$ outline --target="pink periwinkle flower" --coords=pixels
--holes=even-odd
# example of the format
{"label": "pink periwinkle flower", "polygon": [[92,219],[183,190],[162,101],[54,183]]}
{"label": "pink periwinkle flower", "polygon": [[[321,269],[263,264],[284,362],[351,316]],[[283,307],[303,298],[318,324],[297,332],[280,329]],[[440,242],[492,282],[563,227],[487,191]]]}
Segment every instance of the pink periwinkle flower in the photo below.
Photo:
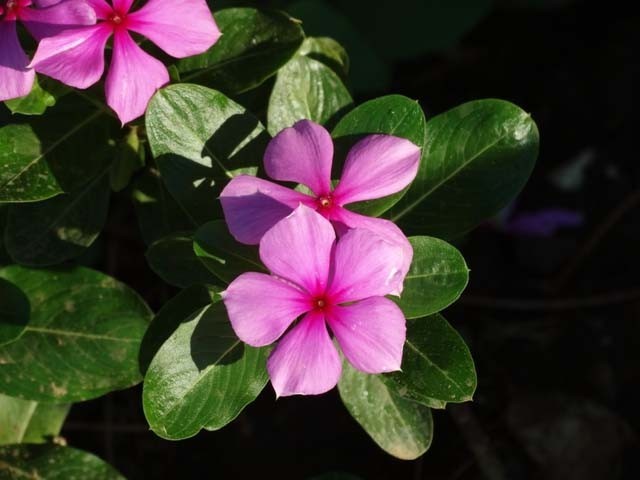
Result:
{"label": "pink periwinkle flower", "polygon": [[[369,373],[381,373],[399,370],[406,333],[405,317],[399,307],[384,296],[398,289],[405,277],[401,272],[403,257],[402,248],[369,231],[358,228],[349,230],[337,240],[334,228],[326,218],[303,204],[274,225],[263,237],[259,245],[260,258],[272,274],[244,272],[231,283],[222,295],[233,329],[243,342],[258,347],[271,344],[282,337],[268,359],[267,368],[277,396],[324,393],[336,386],[341,374],[341,359],[327,329],[328,325],[345,357],[356,369]],[[303,317],[288,331],[299,316]]]}
{"label": "pink periwinkle flower", "polygon": [[344,206],[351,203],[379,198],[398,192],[410,184],[417,174],[420,160],[420,148],[408,140],[390,135],[369,135],[354,145],[347,156],[341,178],[336,187],[332,189],[331,176],[334,147],[330,135],[322,126],[307,120],[301,120],[291,127],[283,130],[272,139],[265,152],[264,163],[266,173],[275,180],[296,182],[307,186],[312,193],[308,195],[253,176],[241,175],[233,178],[223,190],[220,197],[226,221],[233,236],[241,243],[256,244],[271,227],[300,204],[315,210],[331,221],[340,235],[352,228],[363,228],[373,232],[390,242],[401,246],[403,254],[401,272],[403,276],[408,272],[412,258],[412,248],[402,231],[391,221],[369,217],[349,211]]}
{"label": "pink periwinkle flower", "polygon": [[123,124],[143,115],[150,99],[157,89],[169,82],[169,74],[163,63],[143,51],[132,38],[130,32],[138,33],[146,37],[172,57],[181,58],[203,53],[219,39],[220,33],[205,0],[149,0],[138,11],[130,12],[133,0],[112,0],[112,5],[103,0],[88,0],[93,7],[99,21],[95,25],[69,30],[55,37],[46,39],[41,42],[31,64],[35,70],[76,88],[84,89],[96,83],[104,73],[104,50],[109,37],[114,36],[113,49],[110,67],[106,78],[105,91],[108,105],[115,111]]}
{"label": "pink periwinkle flower", "polygon": [[96,20],[95,11],[83,0],[0,0],[0,101],[8,100],[25,96],[31,91],[35,77],[35,72],[29,66],[29,59],[19,42],[17,30],[17,22],[21,21],[36,40],[58,34],[65,29],[82,25],[95,24]]}

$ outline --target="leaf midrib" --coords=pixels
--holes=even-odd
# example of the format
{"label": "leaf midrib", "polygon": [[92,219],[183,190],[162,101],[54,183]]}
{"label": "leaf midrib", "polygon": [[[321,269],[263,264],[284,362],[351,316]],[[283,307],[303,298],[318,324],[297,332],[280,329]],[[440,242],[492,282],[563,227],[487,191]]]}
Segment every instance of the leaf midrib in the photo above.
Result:
{"label": "leaf midrib", "polygon": [[406,344],[412,349],[421,357],[429,363],[433,367],[437,370],[458,389],[459,395],[463,397],[467,396],[464,391],[463,387],[455,380],[444,370],[441,368],[427,356],[423,353],[414,345],[407,338]]}

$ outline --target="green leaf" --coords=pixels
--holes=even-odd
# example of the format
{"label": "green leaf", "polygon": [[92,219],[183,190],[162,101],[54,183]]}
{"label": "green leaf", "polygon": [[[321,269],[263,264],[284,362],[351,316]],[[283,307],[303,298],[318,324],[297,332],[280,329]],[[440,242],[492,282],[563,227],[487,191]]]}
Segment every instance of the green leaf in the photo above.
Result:
{"label": "green leaf", "polygon": [[407,338],[404,348],[402,366],[402,371],[384,375],[383,379],[396,393],[405,398],[436,408],[444,402],[463,402],[471,400],[477,384],[476,371],[468,348],[460,336],[441,315],[436,314],[425,318],[407,321]]}
{"label": "green leaf", "polygon": [[113,191],[119,192],[128,186],[134,173],[144,167],[145,161],[145,150],[143,145],[140,140],[138,126],[130,126],[125,136],[118,145],[113,164],[110,171],[110,184]]}
{"label": "green leaf", "polygon": [[35,78],[31,92],[26,96],[6,101],[5,104],[11,112],[26,115],[42,115],[48,107],[55,105],[56,101],[56,97],[54,92],[55,88],[50,88],[51,86],[45,84],[45,89],[41,84],[38,77]]}
{"label": "green leaf", "polygon": [[70,408],[69,404],[56,405],[52,404],[40,404],[36,402],[10,397],[0,394],[0,441],[0,445],[19,443],[43,443],[58,435]]}
{"label": "green leaf", "polygon": [[306,56],[296,56],[285,65],[279,72],[269,101],[268,116],[268,129],[273,136],[283,129],[291,126],[299,120],[308,119],[321,124],[325,124],[334,120],[337,115],[353,103],[351,96],[341,80],[332,69],[318,61]]}
{"label": "green leaf", "polygon": [[538,151],[538,130],[530,115],[511,103],[500,100],[479,100],[464,104],[429,120],[427,124],[426,141],[423,152],[421,167],[415,180],[407,193],[390,212],[390,218],[412,233],[424,233],[439,237],[449,238],[465,233],[506,206],[524,186],[534,166]]}
{"label": "green leaf", "polygon": [[344,361],[342,374],[338,387],[340,396],[348,411],[378,445],[388,453],[400,459],[411,460],[418,458],[430,447],[433,435],[433,422],[430,409],[413,401],[402,398],[392,391],[379,376],[359,372]]}
{"label": "green leaf", "polygon": [[104,226],[108,212],[110,193],[108,171],[105,171],[86,183],[84,187],[72,193],[60,195],[42,202],[14,205],[10,205],[5,233],[5,246],[8,253],[15,262],[31,266],[46,266],[58,264],[81,255],[96,239]]}
{"label": "green leaf", "polygon": [[204,266],[194,252],[192,235],[187,233],[176,233],[155,242],[150,246],[146,253],[146,258],[152,270],[165,281],[172,285],[182,288],[198,284],[213,284],[218,283],[218,279]]}
{"label": "green leaf", "polygon": [[445,308],[458,299],[468,282],[468,269],[464,259],[458,250],[444,241],[430,237],[413,237],[408,238],[413,248],[413,258],[409,272],[405,278],[403,291],[401,297],[391,297],[401,308],[406,318],[418,318],[433,314]]}
{"label": "green leaf", "polygon": [[0,392],[22,399],[53,403],[74,402],[95,398],[109,392],[135,385],[141,378],[138,366],[138,352],[140,343],[151,316],[150,310],[135,292],[112,278],[99,272],[84,268],[40,270],[11,266],[0,270],[0,276],[17,285],[27,296],[31,304],[31,315],[29,323],[20,339],[0,348]]}
{"label": "green leaf", "polygon": [[207,268],[225,283],[229,283],[242,273],[249,271],[265,272],[266,271],[259,258],[258,249],[254,246],[239,244],[229,233],[225,221],[213,221],[205,224],[199,228],[193,236],[194,248],[195,253]]}
{"label": "green leaf", "polygon": [[0,448],[0,478],[10,480],[69,480],[80,479],[103,480],[126,480],[115,469],[99,458],[89,453],[71,448],[51,444],[39,445],[21,444],[23,445],[8,445]]}
{"label": "green leaf", "polygon": [[[347,150],[358,140],[369,134],[388,134],[408,139],[418,146],[423,147],[425,139],[426,125],[424,114],[417,102],[406,97],[398,95],[390,95],[366,102],[351,111],[342,118],[333,130],[332,135],[336,141],[336,150],[342,153],[342,157],[346,156]],[[400,192],[383,198],[349,205],[349,209],[370,216],[379,216],[390,208],[404,196],[408,189],[408,187]],[[339,178],[341,167],[339,171],[334,171],[335,178]]]}
{"label": "green leaf", "polygon": [[149,245],[158,240],[173,233],[193,229],[196,225],[187,215],[166,189],[163,183],[158,170],[150,168],[137,177],[132,189],[132,198],[136,212],[140,229],[144,242]]}
{"label": "green leaf", "polygon": [[179,293],[167,302],[163,306],[153,319],[143,338],[140,349],[139,360],[141,373],[145,374],[151,361],[156,353],[165,342],[169,338],[182,322],[188,319],[198,311],[212,302],[212,297],[207,288],[201,285],[196,285],[187,288]]}
{"label": "green leaf", "polygon": [[215,13],[215,19],[223,34],[219,41],[205,53],[179,61],[177,65],[184,82],[195,82],[219,89],[227,93],[239,93],[258,86],[271,76],[293,56],[300,46],[304,38],[304,34],[298,22],[281,12],[246,8],[228,8]]}
{"label": "green leaf", "polygon": [[297,54],[308,56],[320,62],[331,68],[342,80],[346,80],[349,72],[349,58],[347,52],[342,45],[332,38],[326,37],[307,37],[304,41]]}
{"label": "green leaf", "polygon": [[29,301],[25,294],[18,287],[12,283],[0,278],[0,346],[16,340],[23,334],[25,328],[29,321],[30,309]]}
{"label": "green leaf", "polygon": [[267,383],[268,375],[266,370],[267,348],[254,348],[244,344],[235,336],[222,303],[217,303],[200,310],[184,321],[158,351],[153,359],[145,376],[143,392],[143,406],[146,417],[152,430],[165,439],[184,439],[195,435],[203,428],[210,430],[220,429],[234,419],[246,405],[255,399]]}
{"label": "green leaf", "polygon": [[0,202],[31,202],[45,200],[63,192],[72,192],[84,186],[88,179],[94,178],[112,161],[111,150],[115,138],[120,130],[119,124],[102,110],[76,95],[67,95],[42,116],[23,118],[11,125],[0,128]]}
{"label": "green leaf", "polygon": [[242,107],[219,92],[198,85],[178,84],[160,90],[151,100],[146,115],[147,132],[152,152],[168,189],[196,224],[200,224],[221,216],[221,208],[217,200],[224,185],[237,173],[256,172],[269,137],[260,122]]}

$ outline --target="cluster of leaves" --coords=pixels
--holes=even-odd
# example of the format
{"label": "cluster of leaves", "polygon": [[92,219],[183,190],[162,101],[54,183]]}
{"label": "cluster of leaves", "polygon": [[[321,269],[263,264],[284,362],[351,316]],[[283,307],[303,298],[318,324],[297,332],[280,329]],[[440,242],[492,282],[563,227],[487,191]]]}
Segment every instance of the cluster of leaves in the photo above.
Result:
{"label": "cluster of leaves", "polygon": [[[416,101],[393,94],[355,106],[346,83],[349,62],[346,51],[331,38],[306,37],[299,22],[283,13],[250,8],[228,8],[215,13],[223,37],[208,53],[179,61],[171,68],[175,84],[160,90],[151,101],[144,123],[123,129],[91,92],[75,92],[42,81],[27,98],[6,103],[15,114],[0,130],[0,266],[0,401],[0,445],[0,471],[50,472],[62,468],[93,472],[85,478],[119,478],[117,473],[90,455],[58,445],[32,445],[58,434],[70,404],[91,399],[144,381],[142,405],[151,429],[163,438],[178,440],[196,435],[201,429],[216,430],[233,420],[264,388],[268,380],[264,363],[270,350],[242,345],[232,331],[218,293],[241,272],[262,270],[256,248],[237,244],[226,229],[217,197],[228,180],[239,173],[260,174],[262,155],[271,136],[304,117],[330,127],[337,146],[336,169],[351,145],[365,134],[384,133],[407,138],[422,148],[421,168],[414,183],[402,193],[357,205],[358,211],[395,220],[410,237],[415,257],[398,303],[409,321],[402,372],[369,376],[346,366],[338,389],[346,408],[378,445],[397,458],[412,459],[428,450],[432,437],[431,410],[471,399],[477,383],[470,352],[460,336],[438,312],[456,300],[468,282],[468,269],[461,254],[445,240],[465,233],[504,207],[523,187],[535,163],[539,137],[533,120],[517,106],[497,99],[470,102],[427,120]],[[166,282],[182,290],[155,315],[133,290],[103,273],[77,265],[104,227],[112,195],[131,195],[151,268]]]}

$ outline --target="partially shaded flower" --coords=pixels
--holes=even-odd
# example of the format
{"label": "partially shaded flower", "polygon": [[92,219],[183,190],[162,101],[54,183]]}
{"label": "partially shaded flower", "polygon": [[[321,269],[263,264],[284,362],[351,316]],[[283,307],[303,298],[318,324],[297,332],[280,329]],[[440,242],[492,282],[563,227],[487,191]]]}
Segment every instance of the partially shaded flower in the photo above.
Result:
{"label": "partially shaded flower", "polygon": [[144,113],[151,97],[157,89],[169,82],[169,74],[164,64],[142,50],[132,38],[130,32],[138,33],[146,37],[171,56],[181,58],[204,52],[218,40],[220,34],[205,0],[149,0],[138,11],[130,12],[133,0],[112,0],[112,5],[103,0],[88,0],[95,10],[99,22],[95,25],[70,30],[53,38],[46,39],[41,42],[32,62],[35,70],[76,88],[84,89],[96,83],[104,73],[104,50],[109,37],[114,36],[113,51],[105,88],[107,103],[117,114],[123,124],[136,118]]}
{"label": "partially shaded flower", "polygon": [[307,120],[301,120],[292,127],[283,130],[271,140],[265,153],[264,162],[266,173],[275,180],[296,182],[307,186],[312,193],[308,195],[256,177],[241,175],[233,178],[223,190],[220,197],[226,221],[231,233],[240,243],[257,244],[265,233],[277,222],[286,216],[301,203],[317,211],[332,222],[339,235],[351,228],[364,228],[381,236],[390,242],[401,246],[404,254],[402,273],[407,274],[412,258],[412,248],[402,232],[392,221],[369,217],[349,211],[344,206],[351,203],[379,198],[398,192],[410,184],[417,174],[420,158],[420,149],[409,140],[389,135],[370,135],[359,141],[348,153],[341,178],[335,189],[331,186],[331,171],[333,159],[333,143],[329,134],[322,126]]}
{"label": "partially shaded flower", "polygon": [[[406,333],[405,319],[397,304],[383,296],[392,293],[404,279],[402,272],[403,255],[402,248],[367,230],[357,228],[348,231],[337,242],[334,229],[329,221],[308,207],[301,205],[265,234],[260,243],[260,258],[272,274],[245,273],[236,278],[222,294],[233,329],[242,341],[256,347],[268,345],[282,337],[269,358],[267,365],[272,384],[278,396],[325,393],[336,385],[341,374],[341,360],[327,330],[328,325],[345,357],[355,368],[368,373],[379,373],[399,370]],[[301,316],[300,320],[289,332],[284,332]]]}
{"label": "partially shaded flower", "polygon": [[28,66],[30,61],[19,42],[17,31],[17,21],[21,21],[36,40],[58,34],[65,29],[86,25],[96,24],[96,17],[92,8],[84,0],[34,0],[0,0],[0,101],[21,97],[26,95],[31,91],[35,77],[35,72]]}

